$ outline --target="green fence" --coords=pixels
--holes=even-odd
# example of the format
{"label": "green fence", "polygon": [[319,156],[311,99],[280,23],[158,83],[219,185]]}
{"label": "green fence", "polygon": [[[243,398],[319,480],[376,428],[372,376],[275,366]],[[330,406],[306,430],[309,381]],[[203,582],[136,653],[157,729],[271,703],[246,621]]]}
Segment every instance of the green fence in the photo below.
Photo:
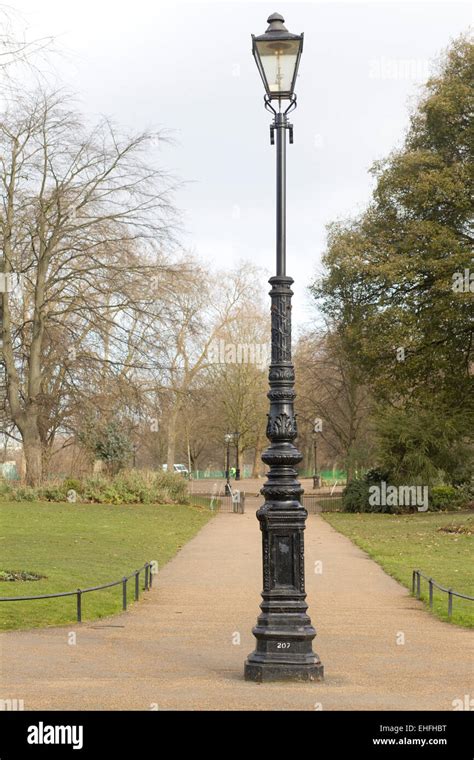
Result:
{"label": "green fence", "polygon": [[[192,472],[192,479],[196,480],[211,479],[223,479],[226,477],[225,470],[197,470]],[[241,469],[241,478],[250,478],[252,474],[252,465],[244,465]]]}
{"label": "green fence", "polygon": [[[342,485],[346,483],[347,477],[347,472],[340,470],[332,470],[327,469],[321,470],[318,473],[322,479],[324,485],[332,485],[338,482],[338,485]],[[312,478],[314,474],[314,470],[305,470],[299,471],[298,476],[301,478]]]}
{"label": "green fence", "polygon": [[[327,469],[319,472],[319,474],[322,478],[324,485],[332,485],[337,482],[340,485],[345,484],[347,476],[346,472],[341,470],[331,470]],[[225,470],[197,470],[192,472],[192,478],[196,480],[211,479],[225,479]],[[241,469],[241,478],[252,478],[252,465],[244,465]],[[312,478],[314,474],[313,470],[303,470],[298,473],[299,478]]]}

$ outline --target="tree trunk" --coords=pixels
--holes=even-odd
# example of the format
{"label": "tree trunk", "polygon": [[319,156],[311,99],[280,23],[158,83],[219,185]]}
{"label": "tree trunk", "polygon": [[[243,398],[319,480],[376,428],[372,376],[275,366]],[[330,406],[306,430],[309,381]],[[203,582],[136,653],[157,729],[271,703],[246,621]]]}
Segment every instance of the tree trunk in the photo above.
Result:
{"label": "tree trunk", "polygon": [[302,469],[307,472],[311,472],[313,465],[313,449],[312,442],[308,442],[307,436],[298,439],[299,448],[303,453],[304,458],[302,464]]}
{"label": "tree trunk", "polygon": [[21,452],[19,466],[19,475],[21,483],[25,482],[26,478],[26,460],[24,451],[24,447],[22,445],[21,450]]}
{"label": "tree trunk", "polygon": [[191,476],[192,470],[192,464],[191,451],[190,447],[189,438],[187,440],[187,448],[188,466],[189,476]]}
{"label": "tree trunk", "polygon": [[42,443],[42,476],[47,478],[50,474],[50,470],[51,460],[53,452],[52,449],[52,445],[47,445],[49,444]]}
{"label": "tree trunk", "polygon": [[176,431],[178,412],[177,405],[174,405],[170,411],[170,414],[168,422],[168,433],[167,456],[167,464],[168,472],[174,472],[176,437]]}
{"label": "tree trunk", "polygon": [[260,434],[258,434],[255,446],[254,459],[252,469],[252,478],[256,478],[260,477],[261,469],[262,468],[261,457],[262,452],[261,449],[261,438]]}
{"label": "tree trunk", "polygon": [[41,483],[42,477],[42,447],[39,432],[34,425],[29,424],[22,433],[23,443],[23,448],[26,466],[26,484],[30,486],[37,486]]}

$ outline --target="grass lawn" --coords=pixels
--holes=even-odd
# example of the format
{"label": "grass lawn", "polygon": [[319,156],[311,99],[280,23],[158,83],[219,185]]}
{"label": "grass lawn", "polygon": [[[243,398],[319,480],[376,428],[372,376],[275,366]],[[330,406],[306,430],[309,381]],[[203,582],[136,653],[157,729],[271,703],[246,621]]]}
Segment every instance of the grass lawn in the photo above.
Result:
{"label": "grass lawn", "polygon": [[[380,564],[385,571],[411,590],[413,569],[418,569],[441,585],[474,597],[474,567],[473,558],[474,516],[470,513],[420,513],[405,515],[325,513],[323,517],[338,531],[347,536],[373,559]],[[474,602],[453,597],[453,608],[452,623],[474,628]],[[447,620],[448,595],[434,588],[433,613],[443,620]],[[438,530],[452,526],[463,526],[473,533],[450,533]],[[428,605],[428,583],[421,578],[421,597]]]}
{"label": "grass lawn", "polygon": [[[44,575],[45,579],[34,581],[0,581],[0,596],[18,596],[60,592],[93,586],[120,579],[150,560],[157,560],[160,568],[212,517],[212,512],[198,507],[170,505],[131,505],[61,504],[30,502],[0,503],[0,570],[26,571]],[[8,629],[65,624],[76,620],[76,596],[63,598],[0,603],[0,629]],[[120,612],[122,608],[122,585],[112,588],[84,594],[82,598],[82,620],[90,620]],[[134,578],[128,582],[127,602],[132,603],[134,596]],[[142,572],[140,587],[143,588],[144,576]]]}

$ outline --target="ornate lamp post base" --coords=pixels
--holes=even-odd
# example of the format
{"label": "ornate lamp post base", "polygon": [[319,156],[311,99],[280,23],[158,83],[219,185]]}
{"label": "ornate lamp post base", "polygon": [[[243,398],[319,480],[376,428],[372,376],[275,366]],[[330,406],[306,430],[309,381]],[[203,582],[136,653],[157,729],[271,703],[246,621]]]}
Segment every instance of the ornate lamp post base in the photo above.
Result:
{"label": "ornate lamp post base", "polygon": [[292,663],[285,663],[279,662],[273,664],[269,662],[260,664],[255,663],[248,660],[245,664],[245,680],[257,682],[285,681],[283,680],[305,682],[322,680],[324,676],[322,664],[304,664],[296,665]]}
{"label": "ornate lamp post base", "polygon": [[[262,533],[264,573],[264,589],[262,593],[261,613],[253,630],[256,641],[256,649],[247,659],[244,669],[245,679],[258,682],[282,680],[305,681],[321,680],[324,675],[324,669],[317,654],[312,651],[312,643],[316,632],[307,613],[305,598],[303,533],[307,512],[297,501],[285,504],[281,502],[266,503],[257,513]],[[275,449],[267,449],[266,456],[275,456]],[[272,490],[268,482],[262,491]],[[300,453],[295,449],[292,455],[298,458]],[[285,458],[289,458],[290,451],[286,450]]]}

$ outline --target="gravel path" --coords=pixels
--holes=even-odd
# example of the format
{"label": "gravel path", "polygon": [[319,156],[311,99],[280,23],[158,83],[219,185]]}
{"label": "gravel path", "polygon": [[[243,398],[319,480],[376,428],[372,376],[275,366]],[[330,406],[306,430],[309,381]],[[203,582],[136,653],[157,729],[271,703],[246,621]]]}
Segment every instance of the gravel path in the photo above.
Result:
{"label": "gravel path", "polygon": [[[261,579],[260,534],[253,510],[259,502],[248,499],[246,515],[221,514],[205,526],[155,577],[154,588],[126,613],[105,620],[64,627],[0,634],[2,673],[0,699],[23,699],[25,709],[165,709],[364,710],[380,709],[451,710],[453,701],[474,694],[472,663],[472,633],[433,619],[421,604],[354,545],[317,516],[308,517],[306,536],[307,587],[311,618],[318,631],[314,646],[324,664],[326,677],[324,683],[288,684],[256,684],[243,681],[243,663],[253,646],[251,631],[257,617]],[[77,633],[77,643],[71,646],[69,632]],[[315,573],[315,562],[322,562],[322,574]]]}

